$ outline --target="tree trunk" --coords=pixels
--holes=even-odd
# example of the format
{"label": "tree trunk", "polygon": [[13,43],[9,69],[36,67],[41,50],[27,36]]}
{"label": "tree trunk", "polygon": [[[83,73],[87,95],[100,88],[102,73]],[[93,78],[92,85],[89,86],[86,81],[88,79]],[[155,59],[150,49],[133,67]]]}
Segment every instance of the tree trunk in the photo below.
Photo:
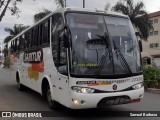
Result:
{"label": "tree trunk", "polygon": [[2,20],[3,16],[4,16],[9,4],[11,1],[12,0],[8,0],[7,3],[4,8],[0,16],[0,23]]}

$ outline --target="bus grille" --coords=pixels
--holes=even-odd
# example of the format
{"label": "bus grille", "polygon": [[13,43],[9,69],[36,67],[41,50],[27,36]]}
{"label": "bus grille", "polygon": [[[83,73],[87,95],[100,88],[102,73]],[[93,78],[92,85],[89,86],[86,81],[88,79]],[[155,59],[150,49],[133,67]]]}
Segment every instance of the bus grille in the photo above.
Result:
{"label": "bus grille", "polygon": [[102,99],[98,102],[97,107],[102,107],[114,105],[124,104],[131,103],[131,101],[130,97],[126,96],[116,96],[112,97],[107,97]]}

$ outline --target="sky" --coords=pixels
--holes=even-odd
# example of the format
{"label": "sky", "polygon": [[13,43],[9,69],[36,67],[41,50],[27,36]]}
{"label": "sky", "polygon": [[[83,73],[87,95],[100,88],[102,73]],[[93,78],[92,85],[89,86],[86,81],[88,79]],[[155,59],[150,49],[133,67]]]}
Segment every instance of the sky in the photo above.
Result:
{"label": "sky", "polygon": [[[17,18],[16,16],[11,16],[11,14],[10,12],[6,12],[5,18],[4,16],[2,20],[0,23],[0,41],[4,39],[7,35],[8,37],[8,33],[4,31],[4,28],[7,27],[12,28],[15,24],[19,24],[28,25],[30,26],[34,24],[33,16],[39,11],[43,8],[45,8],[53,11],[57,9],[57,7],[54,1],[55,0],[23,0],[23,2],[22,3],[18,3],[18,7],[21,11],[22,12],[18,15],[21,16]],[[105,5],[108,3],[110,3],[112,7],[116,2],[120,0],[85,0],[86,2],[86,8],[95,9],[95,8],[97,9],[104,10]],[[160,0],[141,0],[142,1],[143,1],[145,5],[145,9],[148,13],[157,12],[155,11],[160,11]],[[82,8],[82,1],[84,0],[67,0],[67,3],[68,7],[78,7]],[[140,0],[138,0],[134,0],[135,4],[136,2],[140,2]]]}

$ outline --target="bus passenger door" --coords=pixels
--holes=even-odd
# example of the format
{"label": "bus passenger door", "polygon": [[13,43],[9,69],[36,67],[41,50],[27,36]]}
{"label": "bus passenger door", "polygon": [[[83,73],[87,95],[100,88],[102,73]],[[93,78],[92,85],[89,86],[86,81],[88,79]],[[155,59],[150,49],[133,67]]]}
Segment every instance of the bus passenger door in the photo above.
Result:
{"label": "bus passenger door", "polygon": [[58,69],[58,75],[59,79],[57,80],[59,80],[58,85],[59,97],[60,103],[64,104],[64,102],[67,102],[68,94],[68,74],[67,59],[67,48],[64,47],[64,42],[60,37],[59,41],[58,58],[59,63],[58,61],[57,71]]}

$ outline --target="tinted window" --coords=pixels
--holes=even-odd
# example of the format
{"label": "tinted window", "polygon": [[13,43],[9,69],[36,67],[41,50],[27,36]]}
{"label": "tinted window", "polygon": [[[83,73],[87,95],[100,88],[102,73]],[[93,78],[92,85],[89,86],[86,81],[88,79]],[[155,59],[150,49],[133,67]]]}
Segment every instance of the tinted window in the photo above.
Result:
{"label": "tinted window", "polygon": [[25,36],[25,40],[26,48],[30,48],[31,44],[31,31],[27,31],[29,32],[26,32]]}
{"label": "tinted window", "polygon": [[42,23],[39,27],[39,45],[42,45],[42,30],[43,26]]}
{"label": "tinted window", "polygon": [[13,42],[13,52],[15,52],[15,40],[11,41]]}
{"label": "tinted window", "polygon": [[56,66],[58,65],[58,53],[57,55],[58,51],[58,38],[59,40],[58,34],[58,30],[62,29],[63,25],[63,18],[61,14],[56,14],[52,16],[52,23],[51,27],[52,35],[52,49],[53,59]]}
{"label": "tinted window", "polygon": [[19,43],[19,50],[21,51],[24,47],[22,36],[20,36]]}
{"label": "tinted window", "polygon": [[47,20],[47,21],[43,23],[43,30],[42,28],[43,32],[42,30],[43,34],[43,44],[49,43],[49,37],[50,33],[49,35],[50,31],[50,20]]}
{"label": "tinted window", "polygon": [[20,51],[19,50],[19,39],[17,39],[16,42],[16,52]]}
{"label": "tinted window", "polygon": [[38,46],[38,27],[35,27],[32,31],[32,46]]}
{"label": "tinted window", "polygon": [[63,39],[60,39],[59,44],[59,56],[58,54],[59,58],[58,70],[61,74],[66,75],[67,75],[67,52],[65,46],[64,48],[64,43]]}

